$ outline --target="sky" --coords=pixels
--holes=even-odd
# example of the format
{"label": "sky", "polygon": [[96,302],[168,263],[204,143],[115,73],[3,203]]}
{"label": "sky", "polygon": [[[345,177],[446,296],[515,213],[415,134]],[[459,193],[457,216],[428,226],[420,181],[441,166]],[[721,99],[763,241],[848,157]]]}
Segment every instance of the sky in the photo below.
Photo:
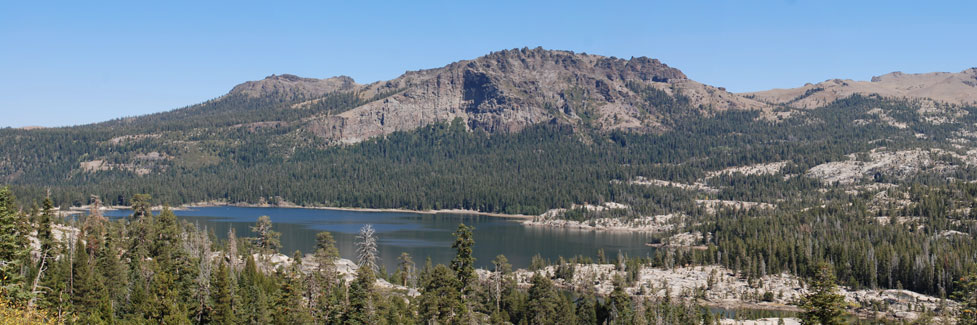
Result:
{"label": "sky", "polygon": [[285,73],[317,78],[346,75],[361,83],[395,78],[405,71],[439,67],[455,61],[474,58],[496,50],[538,46],[625,58],[647,55],[684,71],[691,79],[737,92],[796,87],[835,78],[863,80],[893,71],[912,73],[939,71],[958,72],[977,65],[977,1],[646,1],[624,2],[600,1],[268,1],[144,1],[106,2],[4,1],[0,1],[0,127],[77,125],[180,108],[220,96],[239,83]]}

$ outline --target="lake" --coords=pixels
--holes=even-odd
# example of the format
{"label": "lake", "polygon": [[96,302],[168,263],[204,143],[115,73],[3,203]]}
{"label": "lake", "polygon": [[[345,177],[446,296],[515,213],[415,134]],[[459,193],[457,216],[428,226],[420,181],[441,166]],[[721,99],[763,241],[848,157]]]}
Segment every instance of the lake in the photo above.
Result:
{"label": "lake", "polygon": [[[355,238],[362,225],[371,224],[376,229],[381,259],[388,271],[393,271],[402,252],[407,252],[420,267],[428,256],[435,263],[448,264],[455,254],[452,234],[460,222],[474,227],[476,267],[490,268],[492,259],[503,253],[515,268],[527,268],[533,256],[539,253],[543,258],[555,261],[560,257],[585,256],[596,257],[598,249],[603,248],[608,258],[616,257],[618,250],[632,257],[651,255],[654,249],[643,244],[650,240],[650,234],[587,231],[523,225],[518,219],[476,215],[452,214],[428,214],[397,212],[377,212],[290,208],[226,207],[197,207],[173,212],[180,218],[212,230],[221,238],[226,238],[229,228],[234,228],[239,237],[255,236],[250,230],[259,216],[268,215],[271,219],[275,230],[281,232],[282,252],[290,256],[296,249],[309,254],[315,246],[315,234],[322,231],[332,232],[342,256],[355,261]],[[114,210],[104,213],[109,217],[122,217],[131,215],[131,210]]]}

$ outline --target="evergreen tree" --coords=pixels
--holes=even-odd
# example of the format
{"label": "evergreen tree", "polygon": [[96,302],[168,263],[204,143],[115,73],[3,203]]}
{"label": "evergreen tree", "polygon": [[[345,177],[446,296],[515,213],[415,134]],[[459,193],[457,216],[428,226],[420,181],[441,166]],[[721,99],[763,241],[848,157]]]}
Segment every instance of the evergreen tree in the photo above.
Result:
{"label": "evergreen tree", "polygon": [[86,252],[85,243],[79,237],[75,245],[72,267],[71,266],[72,276],[70,281],[71,285],[71,297],[72,304],[77,314],[87,314],[95,311],[98,305],[101,296],[105,295],[99,276],[94,269],[88,253]]}
{"label": "evergreen tree", "polygon": [[214,306],[211,318],[213,324],[237,324],[235,313],[236,302],[232,280],[230,271],[226,263],[222,261],[219,265],[217,271],[212,275],[211,292],[211,300]]}
{"label": "evergreen tree", "polygon": [[376,278],[372,270],[368,267],[360,266],[357,271],[357,277],[350,286],[348,295],[349,303],[348,311],[344,316],[344,323],[349,324],[375,324],[378,319],[377,309],[374,285]]}
{"label": "evergreen tree", "polygon": [[177,275],[166,271],[163,266],[157,263],[153,263],[154,273],[149,287],[150,297],[152,298],[153,306],[151,310],[150,318],[163,324],[190,324],[189,311],[176,286],[176,279]]}
{"label": "evergreen tree", "polygon": [[500,254],[492,261],[494,267],[493,282],[491,289],[496,306],[496,312],[501,312],[501,308],[502,298],[506,290],[510,290],[514,285],[515,280],[511,277],[512,268],[511,264],[509,264],[507,259],[504,255]]}
{"label": "evergreen tree", "polygon": [[25,263],[28,257],[29,247],[27,240],[27,225],[25,220],[18,215],[18,211],[15,205],[15,200],[8,187],[0,188],[0,291],[13,301],[26,301],[31,296],[23,275]]}
{"label": "evergreen tree", "polygon": [[568,306],[549,278],[543,276],[541,272],[535,272],[531,280],[532,285],[529,290],[528,321],[533,324],[573,324],[574,310]]}
{"label": "evergreen tree", "polygon": [[130,217],[133,221],[152,216],[152,211],[151,196],[147,194],[135,194],[131,200],[131,208],[134,214]]}
{"label": "evergreen tree", "polygon": [[828,325],[841,324],[845,323],[844,317],[846,313],[844,297],[838,294],[833,271],[829,264],[821,264],[818,269],[809,287],[810,293],[804,297],[801,306],[805,311],[801,316],[801,322],[804,324],[817,324]]}
{"label": "evergreen tree", "polygon": [[54,244],[52,234],[52,221],[54,218],[53,203],[49,197],[46,197],[42,204],[42,208],[37,227],[37,237],[41,244],[41,251],[52,257],[51,250]]}
{"label": "evergreen tree", "polygon": [[[126,251],[127,259],[133,262],[130,266],[135,266],[138,262],[143,260],[150,255],[150,251],[154,246],[155,237],[153,231],[154,220],[151,210],[150,199],[149,195],[141,194],[137,194],[132,199],[132,203],[133,215],[130,217],[126,236],[129,241],[129,247]],[[145,270],[138,270],[132,269],[133,274],[143,274]]]}
{"label": "evergreen tree", "polygon": [[312,257],[317,269],[305,277],[305,291],[304,295],[307,302],[307,308],[317,321],[322,322],[331,317],[335,316],[338,311],[337,302],[334,298],[333,294],[339,277],[336,271],[335,261],[340,258],[339,252],[335,245],[335,241],[330,232],[321,232],[316,234],[316,247]]}
{"label": "evergreen tree", "polygon": [[958,280],[955,284],[957,289],[952,296],[953,298],[961,303],[960,312],[957,319],[958,324],[972,325],[977,324],[977,274],[971,274]]}
{"label": "evergreen tree", "polygon": [[335,245],[335,240],[330,232],[320,232],[316,234],[316,244],[314,254],[316,263],[320,264],[320,268],[330,265],[335,262],[335,260],[340,258],[339,252]]}
{"label": "evergreen tree", "polygon": [[279,274],[280,292],[275,303],[275,310],[273,318],[274,322],[278,324],[308,324],[312,322],[312,318],[306,305],[303,303],[302,290],[301,286],[303,274],[301,270],[301,253],[297,250],[293,256],[293,263],[287,272],[282,272]]}
{"label": "evergreen tree", "polygon": [[[626,285],[625,280],[618,276],[613,279],[613,290],[611,293],[609,301],[609,320],[611,324],[632,324],[635,320],[634,308],[629,294],[624,289]],[[666,306],[671,307],[667,303]]]}
{"label": "evergreen tree", "polygon": [[156,301],[151,295],[150,291],[148,274],[151,274],[152,268],[146,264],[151,264],[150,262],[141,260],[132,260],[130,265],[131,273],[129,304],[125,308],[130,320],[140,320],[149,319],[156,311]]}
{"label": "evergreen tree", "polygon": [[[42,297],[40,306],[44,309],[49,311],[56,320],[63,321],[70,310],[70,303],[71,299],[69,286],[71,275],[71,265],[68,258],[52,258],[47,271],[42,279],[41,285],[42,291]],[[52,248],[51,256],[67,256],[69,255],[63,243],[57,243]]]}
{"label": "evergreen tree", "polygon": [[188,253],[184,247],[185,238],[174,213],[168,207],[164,207],[157,218],[153,228],[154,239],[150,253],[159,269],[171,276],[172,283],[169,288],[179,301],[184,302],[191,300],[190,289],[193,285],[198,269],[194,266]]}
{"label": "evergreen tree", "polygon": [[271,311],[268,305],[269,300],[265,285],[265,276],[258,271],[256,264],[252,256],[248,255],[244,268],[240,275],[238,282],[239,288],[237,292],[241,302],[237,309],[238,313],[236,317],[236,321],[252,324],[266,324],[271,322]]}
{"label": "evergreen tree", "polygon": [[281,247],[280,236],[280,232],[274,231],[272,227],[272,223],[269,216],[260,216],[255,225],[251,227],[251,231],[257,234],[258,237],[255,240],[255,244],[259,249],[260,253],[267,254],[277,252]]}
{"label": "evergreen tree", "polygon": [[128,269],[119,258],[120,251],[115,243],[120,240],[114,236],[107,236],[104,241],[104,247],[100,252],[95,263],[95,269],[101,280],[104,284],[106,295],[104,303],[107,304],[108,310],[114,314],[118,306],[124,304],[127,293],[125,289],[129,287],[128,280]]}
{"label": "evergreen tree", "polygon": [[451,267],[457,276],[462,287],[458,288],[464,293],[467,293],[470,289],[471,284],[476,278],[474,267],[475,259],[473,256],[473,249],[474,241],[472,233],[474,227],[469,227],[462,223],[458,227],[457,231],[452,234],[457,238],[451,248],[455,248],[457,252],[455,257],[451,262]]}
{"label": "evergreen tree", "polygon": [[466,313],[464,304],[459,289],[461,286],[460,281],[451,269],[443,265],[439,264],[429,270],[425,270],[421,285],[423,290],[418,302],[418,312],[420,317],[423,322],[449,324],[455,322],[460,317]]}
{"label": "evergreen tree", "polygon": [[415,265],[409,254],[405,252],[401,252],[403,253],[398,257],[398,263],[397,278],[400,285],[407,287],[413,278]]}
{"label": "evergreen tree", "polygon": [[576,309],[577,324],[598,324],[597,317],[597,309],[598,305],[596,297],[593,293],[586,293],[579,298],[579,304]]}

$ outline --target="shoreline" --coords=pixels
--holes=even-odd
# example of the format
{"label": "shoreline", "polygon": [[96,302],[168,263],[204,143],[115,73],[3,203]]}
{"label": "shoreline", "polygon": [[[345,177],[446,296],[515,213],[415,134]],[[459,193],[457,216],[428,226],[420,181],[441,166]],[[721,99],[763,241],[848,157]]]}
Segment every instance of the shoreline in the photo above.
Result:
{"label": "shoreline", "polygon": [[341,211],[368,212],[389,212],[406,213],[427,214],[431,215],[438,214],[450,214],[473,215],[517,219],[530,220],[537,216],[530,215],[497,213],[460,209],[419,210],[415,210],[398,208],[367,208],[345,207],[311,206],[306,206],[291,204],[264,204],[232,203],[199,202],[181,205],[178,207],[182,209],[193,208],[220,207],[245,207],[268,208],[288,208]]}

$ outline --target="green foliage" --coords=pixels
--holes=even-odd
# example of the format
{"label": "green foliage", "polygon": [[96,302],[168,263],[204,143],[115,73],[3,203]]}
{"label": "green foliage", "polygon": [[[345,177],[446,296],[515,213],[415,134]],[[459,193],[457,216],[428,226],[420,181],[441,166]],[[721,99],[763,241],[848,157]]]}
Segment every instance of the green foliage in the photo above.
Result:
{"label": "green foliage", "polygon": [[260,216],[256,222],[255,226],[251,226],[251,231],[257,234],[257,238],[254,239],[254,243],[261,253],[277,252],[281,248],[280,236],[280,232],[272,230],[272,223],[269,216]]}
{"label": "green foliage", "polygon": [[248,256],[243,270],[239,276],[237,294],[241,304],[236,309],[237,313],[235,317],[238,322],[242,322],[254,324],[266,324],[271,322],[273,310],[270,307],[270,300],[269,298],[271,289],[265,275],[257,270],[256,262],[252,256]]}
{"label": "green foliage", "polygon": [[349,288],[349,310],[344,316],[343,322],[347,324],[374,324],[379,320],[379,316],[377,303],[378,297],[375,290],[374,285],[376,278],[373,270],[367,267],[361,267],[357,269],[357,276]]}
{"label": "green foliage", "polygon": [[528,318],[528,322],[534,324],[574,324],[576,315],[573,304],[568,301],[566,297],[560,294],[549,278],[538,272],[533,275],[531,282],[531,286],[529,290]]}
{"label": "green foliage", "polygon": [[398,257],[398,268],[395,275],[398,284],[406,287],[411,286],[411,284],[414,279],[414,274],[416,266],[411,257],[408,253],[404,252]]}
{"label": "green foliage", "polygon": [[624,291],[625,284],[623,279],[616,277],[613,281],[614,288],[610,296],[609,317],[610,322],[614,324],[630,324],[634,322],[635,313],[630,296]]}
{"label": "green foliage", "polygon": [[465,313],[465,309],[459,289],[462,285],[455,273],[449,268],[439,264],[426,272],[427,274],[423,276],[421,285],[423,292],[419,300],[418,312],[421,320],[425,322],[433,322],[447,324],[455,322]]}
{"label": "green foliage", "polygon": [[846,314],[844,297],[836,292],[837,289],[835,284],[834,274],[830,266],[826,264],[822,264],[817,271],[809,286],[810,293],[804,297],[800,306],[806,311],[801,315],[801,320],[803,324],[812,324],[833,325],[846,323],[844,317]]}
{"label": "green foliage", "polygon": [[29,245],[27,240],[28,230],[27,221],[20,214],[16,207],[13,195],[7,187],[2,187],[0,191],[0,289],[9,301],[20,302],[29,299],[30,293],[23,275],[23,269],[27,261]]}
{"label": "green foliage", "polygon": [[335,245],[336,243],[330,232],[320,232],[316,234],[316,242],[314,254],[316,261],[320,267],[327,265],[331,265],[336,259],[340,258],[339,252]]}
{"label": "green foliage", "polygon": [[958,289],[953,293],[952,297],[962,304],[960,312],[957,317],[957,323],[962,325],[965,324],[970,325],[977,324],[977,274],[972,274],[959,279],[956,285]]}
{"label": "green foliage", "polygon": [[235,307],[237,307],[231,273],[226,263],[221,261],[216,272],[212,274],[211,283],[211,300],[213,303],[213,310],[211,320],[214,324],[237,324]]}
{"label": "green foliage", "polygon": [[472,232],[475,228],[467,226],[462,223],[458,227],[457,231],[452,234],[457,238],[451,247],[457,249],[457,254],[451,262],[451,268],[458,278],[461,285],[459,288],[462,292],[468,292],[472,283],[476,278],[474,267],[475,259],[472,254],[474,242]]}

